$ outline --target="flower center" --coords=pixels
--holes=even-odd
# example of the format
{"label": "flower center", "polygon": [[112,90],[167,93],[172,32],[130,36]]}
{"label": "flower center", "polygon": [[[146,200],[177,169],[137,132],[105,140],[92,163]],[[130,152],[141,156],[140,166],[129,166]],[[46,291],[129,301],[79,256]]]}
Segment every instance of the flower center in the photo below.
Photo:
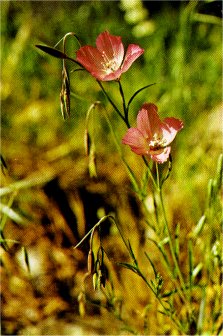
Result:
{"label": "flower center", "polygon": [[166,143],[167,141],[161,137],[161,136],[156,133],[153,135],[153,139],[149,142],[149,146],[150,150],[154,151],[159,150],[166,147]]}
{"label": "flower center", "polygon": [[110,73],[115,71],[117,70],[119,66],[116,61],[114,56],[114,54],[112,59],[110,59],[108,58],[104,51],[103,50],[102,55],[104,62],[101,62],[102,66],[103,66],[104,70],[106,73]]}

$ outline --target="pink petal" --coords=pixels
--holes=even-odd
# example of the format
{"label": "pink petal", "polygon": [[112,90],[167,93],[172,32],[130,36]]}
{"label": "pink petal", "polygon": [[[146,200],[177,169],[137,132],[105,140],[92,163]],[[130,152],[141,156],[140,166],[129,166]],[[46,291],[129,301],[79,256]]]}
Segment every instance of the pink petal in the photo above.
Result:
{"label": "pink petal", "polygon": [[122,63],[124,56],[124,47],[122,43],[121,38],[120,36],[114,36],[109,34],[109,32],[105,31],[98,36],[96,41],[96,45],[101,54],[104,54],[107,61],[111,60],[115,60],[116,62],[118,67],[120,67]]}
{"label": "pink petal", "polygon": [[159,118],[157,111],[158,110],[156,105],[151,103],[144,103],[138,114],[137,119],[137,128],[142,132],[143,136],[149,139],[150,141],[153,137],[154,133],[159,133],[160,131],[161,120]]}
{"label": "pink petal", "polygon": [[80,48],[77,52],[77,61],[82,65],[95,77],[100,80],[106,75],[106,73],[103,66],[103,59],[100,52],[95,48],[91,46],[85,46]]}
{"label": "pink petal", "polygon": [[166,149],[165,147],[161,153],[160,154],[160,150],[158,154],[150,154],[152,160],[158,163],[162,163],[167,161],[169,157],[171,149],[171,147],[166,147]]}
{"label": "pink petal", "polygon": [[105,81],[107,81],[119,79],[122,73],[121,69],[119,69],[109,74],[104,76],[102,80]]}
{"label": "pink petal", "polygon": [[131,150],[137,154],[142,155],[146,154],[148,150],[148,143],[141,132],[136,128],[130,128],[125,135],[122,140],[122,143],[125,144],[129,145],[131,148]]}
{"label": "pink petal", "polygon": [[183,127],[184,126],[182,121],[178,119],[172,117],[170,118],[165,118],[163,123],[162,124],[161,128],[162,128],[163,137],[166,141],[166,145],[170,144],[174,139],[178,131],[180,131]]}
{"label": "pink petal", "polygon": [[140,48],[139,46],[134,44],[130,44],[127,49],[124,61],[122,67],[122,72],[126,72],[130,67],[135,60],[144,52],[144,49]]}

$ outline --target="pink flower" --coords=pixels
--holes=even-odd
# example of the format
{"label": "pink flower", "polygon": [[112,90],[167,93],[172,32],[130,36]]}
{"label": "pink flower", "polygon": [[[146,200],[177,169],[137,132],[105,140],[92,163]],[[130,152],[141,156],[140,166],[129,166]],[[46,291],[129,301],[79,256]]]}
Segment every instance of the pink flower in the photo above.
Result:
{"label": "pink flower", "polygon": [[130,146],[132,151],[139,155],[147,155],[151,157],[151,159],[159,163],[166,162],[170,154],[171,148],[169,145],[174,139],[178,131],[183,128],[183,122],[175,118],[165,118],[163,122],[160,119],[157,112],[157,106],[151,103],[144,103],[138,114],[137,119],[137,128],[129,128],[122,140],[122,143]]}
{"label": "pink flower", "polygon": [[121,40],[121,36],[114,36],[109,34],[109,32],[105,31],[98,36],[96,40],[96,48],[91,46],[85,46],[80,48],[77,52],[77,61],[88,71],[97,79],[103,81],[107,81],[119,79],[122,73],[126,72],[130,67],[135,60],[145,51],[137,45],[133,44],[129,44],[126,54],[124,58],[124,47]]}

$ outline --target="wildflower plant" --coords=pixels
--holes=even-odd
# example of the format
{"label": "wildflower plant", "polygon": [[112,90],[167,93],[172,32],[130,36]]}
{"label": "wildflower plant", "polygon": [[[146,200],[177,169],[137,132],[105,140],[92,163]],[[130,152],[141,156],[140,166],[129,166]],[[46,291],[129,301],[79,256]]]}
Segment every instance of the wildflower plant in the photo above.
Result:
{"label": "wildflower plant", "polygon": [[[126,71],[134,71],[133,63],[143,54],[144,49],[135,44],[130,44],[125,53],[121,37],[113,35],[106,31],[100,34],[96,40],[96,47],[90,46],[78,46],[75,57],[66,55],[65,44],[67,37],[75,37],[80,45],[80,39],[73,33],[68,33],[63,39],[63,51],[51,47],[41,45],[37,45],[38,48],[52,56],[62,59],[63,63],[62,75],[61,106],[62,113],[65,118],[69,117],[71,109],[70,104],[70,87],[69,76],[65,62],[72,61],[77,67],[74,71],[85,70],[94,78],[120,120],[127,128],[121,139],[116,136],[115,130],[109,117],[105,106],[99,101],[93,102],[87,113],[85,138],[86,152],[89,158],[89,169],[91,177],[97,175],[95,159],[95,153],[94,138],[89,131],[90,116],[96,109],[100,109],[108,124],[118,152],[144,211],[145,221],[154,234],[150,239],[151,245],[158,250],[165,266],[172,287],[169,291],[165,291],[165,281],[163,276],[157,269],[152,257],[146,250],[142,251],[154,273],[154,278],[147,278],[146,272],[142,268],[130,241],[123,233],[122,226],[114,214],[105,214],[74,248],[77,249],[90,236],[87,272],[84,277],[82,290],[78,298],[80,315],[84,316],[87,303],[85,292],[87,283],[85,279],[91,277],[94,290],[101,290],[105,295],[113,307],[113,311],[117,313],[114,303],[114,290],[108,266],[109,259],[103,246],[103,240],[100,235],[101,231],[105,222],[110,221],[117,229],[128,253],[130,261],[119,260],[118,264],[139,276],[157,300],[161,313],[166,315],[173,323],[178,333],[183,334],[191,334],[193,329],[197,332],[201,331],[201,315],[195,311],[192,297],[196,274],[200,271],[196,268],[203,265],[193,265],[193,252],[192,239],[188,243],[189,276],[185,274],[181,268],[181,262],[179,254],[179,226],[176,226],[175,232],[171,231],[166,212],[163,188],[163,184],[169,177],[174,159],[171,154],[171,145],[178,133],[186,126],[183,121],[172,116],[166,116],[162,121],[158,114],[158,104],[148,101],[139,106],[135,125],[130,125],[129,116],[131,104],[139,93],[155,84],[149,84],[135,91],[127,102],[121,81]],[[141,181],[136,177],[133,169],[128,162],[124,154],[124,145],[128,145],[137,159],[142,161],[145,173]],[[116,81],[122,108],[114,102],[103,82]],[[154,214],[149,213],[147,203],[148,196],[152,196],[155,209]],[[201,218],[195,231],[200,230],[207,216],[211,216],[208,210]],[[216,252],[219,247],[219,241],[213,247],[213,253],[218,261],[216,254],[220,259],[220,253]],[[220,187],[216,185],[211,197],[216,197]],[[97,240],[96,231],[99,235],[99,241],[94,249],[93,242]],[[222,171],[218,168],[218,182]],[[201,302],[200,312],[203,307]],[[218,160],[222,161],[222,157]]]}

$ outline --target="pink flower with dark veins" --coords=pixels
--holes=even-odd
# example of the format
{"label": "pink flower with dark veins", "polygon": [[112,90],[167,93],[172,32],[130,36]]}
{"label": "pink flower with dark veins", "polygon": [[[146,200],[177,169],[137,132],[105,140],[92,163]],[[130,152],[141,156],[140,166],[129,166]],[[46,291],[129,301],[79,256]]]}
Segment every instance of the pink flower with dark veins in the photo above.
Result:
{"label": "pink flower with dark veins", "polygon": [[124,58],[124,47],[120,36],[114,36],[105,31],[98,36],[96,40],[96,47],[88,46],[84,46],[80,48],[77,52],[77,56],[76,60],[88,71],[97,79],[101,81],[107,81],[116,80],[120,78],[121,74],[127,71],[135,60],[145,51],[137,45],[133,44],[129,44]]}
{"label": "pink flower with dark veins", "polygon": [[171,149],[170,144],[174,139],[178,131],[180,131],[183,127],[183,122],[180,120],[172,117],[170,118],[165,118],[162,122],[160,119],[157,112],[157,106],[151,103],[144,103],[137,116],[137,127],[129,128],[122,140],[122,143],[130,146],[132,151],[139,155],[145,155],[151,157],[151,159],[159,163],[165,162],[169,157]]}

